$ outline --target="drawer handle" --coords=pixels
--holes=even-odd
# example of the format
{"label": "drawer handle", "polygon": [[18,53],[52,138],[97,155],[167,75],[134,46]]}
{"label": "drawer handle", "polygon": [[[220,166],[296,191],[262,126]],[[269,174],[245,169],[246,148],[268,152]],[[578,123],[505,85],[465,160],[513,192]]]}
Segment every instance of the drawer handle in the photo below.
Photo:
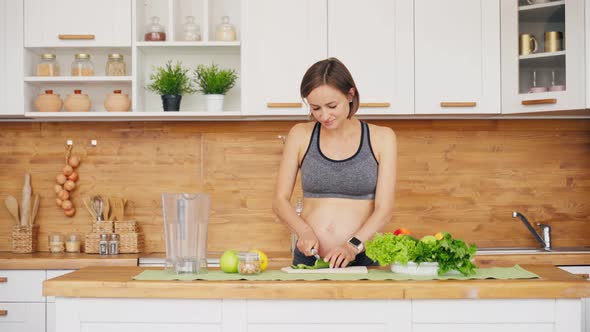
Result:
{"label": "drawer handle", "polygon": [[302,107],[302,103],[267,103],[267,107],[270,108],[300,108]]}
{"label": "drawer handle", "polygon": [[8,310],[0,310],[0,316],[7,316],[8,314]]}
{"label": "drawer handle", "polygon": [[360,103],[360,107],[365,108],[383,108],[390,107],[391,105],[390,103],[386,102],[379,103],[381,102],[377,102],[373,103]]}
{"label": "drawer handle", "polygon": [[9,280],[8,279],[7,277],[0,277],[0,283],[5,283]]}
{"label": "drawer handle", "polygon": [[441,102],[440,105],[440,107],[476,107],[478,103],[474,102]]}
{"label": "drawer handle", "polygon": [[524,100],[522,101],[522,105],[533,105],[550,104],[554,104],[558,101],[556,100],[558,99],[552,98],[548,99],[544,99],[528,100]]}
{"label": "drawer handle", "polygon": [[590,278],[590,274],[585,274],[581,273],[583,274],[574,274],[584,279],[588,279]]}
{"label": "drawer handle", "polygon": [[95,39],[95,35],[89,34],[61,34],[57,37],[61,40],[93,40]]}

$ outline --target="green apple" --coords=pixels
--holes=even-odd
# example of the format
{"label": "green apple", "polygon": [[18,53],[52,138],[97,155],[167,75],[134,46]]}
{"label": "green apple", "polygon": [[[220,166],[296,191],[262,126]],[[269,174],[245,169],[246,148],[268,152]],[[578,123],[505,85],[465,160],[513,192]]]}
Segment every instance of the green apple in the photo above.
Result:
{"label": "green apple", "polygon": [[426,243],[431,244],[429,243],[434,243],[438,240],[437,239],[435,236],[429,235],[425,235],[427,236],[422,237],[420,241]]}
{"label": "green apple", "polygon": [[239,261],[238,256],[238,251],[234,250],[226,250],[222,255],[220,259],[220,268],[223,272],[228,273],[237,273],[238,271],[238,265]]}

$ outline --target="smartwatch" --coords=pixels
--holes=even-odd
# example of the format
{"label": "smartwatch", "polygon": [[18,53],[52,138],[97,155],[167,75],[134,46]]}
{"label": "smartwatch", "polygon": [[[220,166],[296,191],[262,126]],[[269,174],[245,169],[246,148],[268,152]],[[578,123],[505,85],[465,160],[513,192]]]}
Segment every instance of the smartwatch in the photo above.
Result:
{"label": "smartwatch", "polygon": [[364,248],[362,241],[357,238],[353,236],[348,241],[349,244],[357,249],[358,253],[362,252],[362,251]]}

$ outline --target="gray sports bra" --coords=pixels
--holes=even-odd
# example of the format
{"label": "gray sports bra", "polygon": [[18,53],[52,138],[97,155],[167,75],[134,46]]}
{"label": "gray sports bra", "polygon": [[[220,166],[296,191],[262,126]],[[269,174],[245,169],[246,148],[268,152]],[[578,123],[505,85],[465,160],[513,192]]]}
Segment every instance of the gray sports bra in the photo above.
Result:
{"label": "gray sports bra", "polygon": [[320,134],[321,126],[319,122],[314,126],[309,145],[301,163],[302,188],[304,197],[317,198],[327,197],[363,200],[373,200],[375,196],[377,177],[378,163],[371,146],[369,129],[367,124],[361,121],[361,138],[359,148],[353,156],[343,160],[333,160],[325,156],[320,150]]}

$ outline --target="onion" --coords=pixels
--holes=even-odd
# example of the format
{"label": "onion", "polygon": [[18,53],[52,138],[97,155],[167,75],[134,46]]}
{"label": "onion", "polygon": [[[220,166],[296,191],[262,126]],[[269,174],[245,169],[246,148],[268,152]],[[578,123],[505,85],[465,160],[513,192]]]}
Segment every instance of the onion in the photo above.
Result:
{"label": "onion", "polygon": [[63,174],[67,176],[71,175],[74,171],[73,167],[69,165],[65,165],[62,170]]}
{"label": "onion", "polygon": [[68,199],[69,197],[69,192],[65,190],[63,190],[58,193],[58,198],[62,200],[63,201]]}
{"label": "onion", "polygon": [[63,202],[60,198],[56,198],[56,202],[57,206],[61,207],[61,206]]}
{"label": "onion", "polygon": [[64,184],[64,189],[68,191],[70,191],[74,190],[76,186],[75,182],[71,180],[67,180]]}
{"label": "onion", "polygon": [[72,174],[68,176],[68,179],[75,182],[77,181],[79,177],[77,172],[73,171],[75,172],[72,172]]}
{"label": "onion", "polygon": [[76,211],[75,208],[70,208],[72,209],[64,210],[64,214],[69,217],[70,217],[74,216]]}
{"label": "onion", "polygon": [[66,176],[63,174],[58,174],[55,179],[58,184],[63,185],[67,180]]}
{"label": "onion", "polygon": [[73,203],[69,200],[64,200],[62,203],[61,207],[65,210],[69,210],[73,208]]}
{"label": "onion", "polygon": [[80,158],[77,156],[71,156],[68,161],[69,166],[73,167],[74,168],[79,166],[80,162]]}
{"label": "onion", "polygon": [[54,191],[56,194],[60,192],[62,190],[63,190],[62,186],[58,184],[57,184],[55,185],[54,186]]}

